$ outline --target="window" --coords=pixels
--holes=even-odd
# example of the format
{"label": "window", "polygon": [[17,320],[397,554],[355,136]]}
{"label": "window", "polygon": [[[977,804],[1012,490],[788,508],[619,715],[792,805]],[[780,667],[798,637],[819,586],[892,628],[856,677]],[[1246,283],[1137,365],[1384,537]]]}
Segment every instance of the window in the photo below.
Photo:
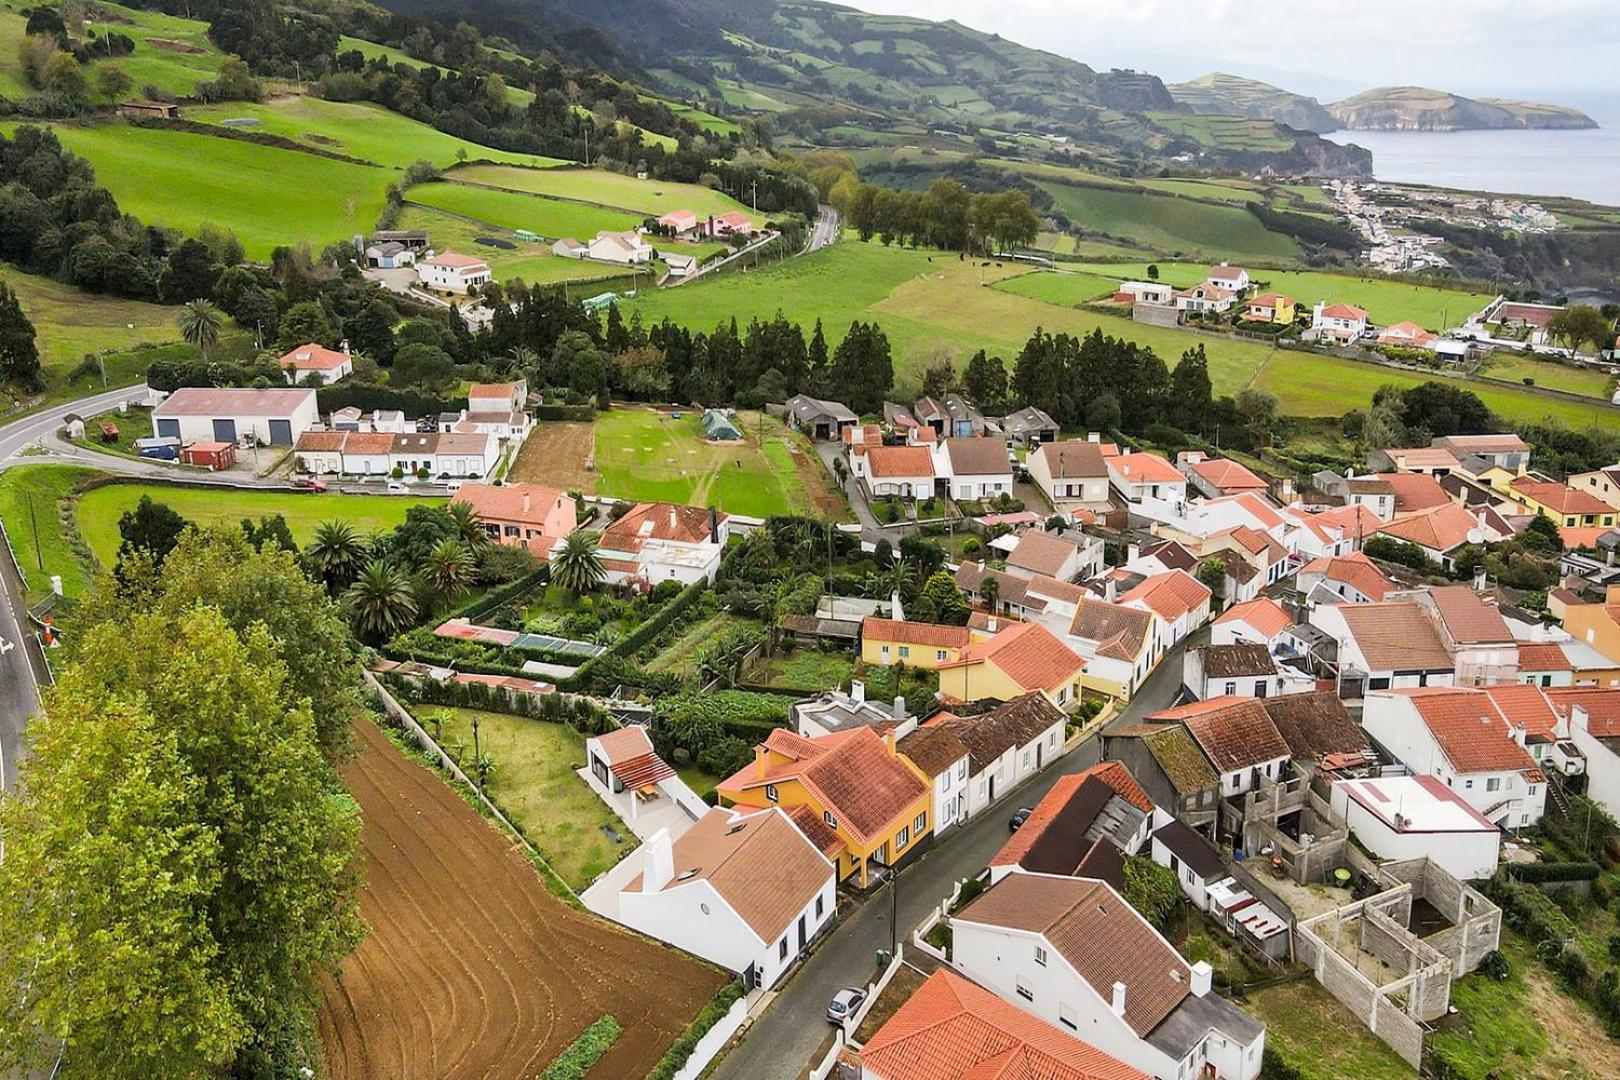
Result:
{"label": "window", "polygon": [[1224,684],[1224,694],[1228,696],[1236,695],[1237,690],[1237,684],[1233,681],[1229,681]]}
{"label": "window", "polygon": [[1036,965],[1046,966],[1047,962],[1047,953],[1044,947],[1037,945],[1034,949],[1034,957]]}
{"label": "window", "polygon": [[913,823],[912,830],[915,833],[920,834],[926,829],[926,812],[918,814]]}
{"label": "window", "polygon": [[766,797],[770,802],[774,803],[778,802],[778,791],[776,785],[766,785],[765,791]]}
{"label": "window", "polygon": [[907,659],[910,655],[909,646],[901,645],[898,650],[899,657],[902,659]]}
{"label": "window", "polygon": [[1369,679],[1368,688],[1371,690],[1386,690],[1390,688],[1391,680],[1387,677],[1377,677]]}
{"label": "window", "polygon": [[895,836],[894,843],[894,847],[897,852],[908,844],[910,836],[910,831],[909,827],[902,827]]}
{"label": "window", "polygon": [[1499,790],[1501,785],[1501,779],[1493,777],[1486,780],[1486,792],[1495,792]]}
{"label": "window", "polygon": [[1027,748],[1022,755],[1022,763],[1024,768],[1029,768],[1031,760],[1030,753]]}
{"label": "window", "polygon": [[1073,1009],[1066,1004],[1060,1002],[1059,1006],[1058,1017],[1060,1024],[1074,1031],[1078,1030],[1076,1014]]}
{"label": "window", "polygon": [[835,830],[838,828],[838,820],[828,811],[824,811],[824,822],[831,828]]}
{"label": "window", "polygon": [[1528,787],[1528,794],[1533,797],[1538,793],[1538,787],[1534,784],[1530,784]]}
{"label": "window", "polygon": [[1067,702],[1068,694],[1067,688],[1060,688],[1057,697],[1057,704],[1061,706]]}
{"label": "window", "polygon": [[519,537],[521,533],[519,526],[507,524],[504,528],[505,535],[511,537]]}
{"label": "window", "polygon": [[818,895],[816,899],[815,908],[815,914],[818,919],[823,915],[824,907],[824,896]]}
{"label": "window", "polygon": [[1467,779],[1469,780],[1465,780],[1465,789],[1472,789],[1474,783],[1472,779]]}
{"label": "window", "polygon": [[788,955],[788,940],[785,935],[779,943],[779,960],[785,960]]}
{"label": "window", "polygon": [[1020,976],[1016,976],[1016,991],[1018,996],[1028,1001],[1033,1002],[1033,991],[1024,978]]}

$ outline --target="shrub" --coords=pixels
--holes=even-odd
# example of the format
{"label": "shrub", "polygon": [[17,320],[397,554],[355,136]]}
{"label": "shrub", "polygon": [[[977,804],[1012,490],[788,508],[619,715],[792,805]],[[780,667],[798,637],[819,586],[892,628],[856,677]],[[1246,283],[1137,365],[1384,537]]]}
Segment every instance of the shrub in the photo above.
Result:
{"label": "shrub", "polygon": [[738,980],[727,984],[721,988],[648,1074],[646,1080],[672,1080],[687,1062],[698,1043],[729,1011],[745,992],[742,982]]}
{"label": "shrub", "polygon": [[543,1074],[543,1080],[581,1080],[619,1038],[622,1030],[615,1018],[610,1015],[601,1018],[586,1029],[549,1065]]}
{"label": "shrub", "polygon": [[1491,950],[1482,959],[1477,969],[1485,977],[1498,982],[1506,981],[1510,977],[1512,969],[1510,961],[1498,950]]}
{"label": "shrub", "polygon": [[1512,863],[1507,866],[1508,873],[1517,880],[1529,883],[1541,883],[1583,881],[1594,881],[1602,870],[1596,862],[1554,862],[1550,863]]}

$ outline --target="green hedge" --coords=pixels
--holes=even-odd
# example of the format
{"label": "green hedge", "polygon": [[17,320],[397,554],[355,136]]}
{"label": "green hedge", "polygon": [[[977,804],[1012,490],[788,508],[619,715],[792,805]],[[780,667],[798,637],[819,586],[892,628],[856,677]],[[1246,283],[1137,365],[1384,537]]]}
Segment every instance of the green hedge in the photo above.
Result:
{"label": "green hedge", "polygon": [[612,1015],[601,1017],[589,1027],[549,1065],[542,1075],[544,1080],[581,1080],[607,1052],[617,1040],[623,1029]]}
{"label": "green hedge", "polygon": [[542,404],[535,409],[535,415],[538,420],[567,421],[591,421],[595,419],[597,411],[593,405],[570,405]]}
{"label": "green hedge", "polygon": [[458,412],[467,407],[467,401],[441,397],[412,390],[348,382],[317,388],[317,405],[323,414],[351,406],[366,411],[397,409],[412,417],[435,417],[442,412]]}
{"label": "green hedge", "polygon": [[1596,862],[1556,862],[1552,863],[1507,864],[1506,870],[1513,878],[1526,883],[1545,883],[1595,880],[1601,872],[1601,867]]}
{"label": "green hedge", "polygon": [[665,604],[655,615],[643,622],[610,649],[610,655],[625,657],[634,655],[645,645],[653,641],[674,623],[709,588],[706,579],[700,579],[684,589],[672,600]]}
{"label": "green hedge", "polygon": [[453,618],[465,618],[474,621],[498,609],[514,599],[543,586],[549,581],[549,567],[541,566],[529,574],[483,594],[448,613],[443,621]]}
{"label": "green hedge", "polygon": [[744,996],[745,990],[741,980],[735,980],[722,987],[648,1074],[646,1080],[671,1080],[684,1066],[699,1042],[729,1011],[736,1001]]}

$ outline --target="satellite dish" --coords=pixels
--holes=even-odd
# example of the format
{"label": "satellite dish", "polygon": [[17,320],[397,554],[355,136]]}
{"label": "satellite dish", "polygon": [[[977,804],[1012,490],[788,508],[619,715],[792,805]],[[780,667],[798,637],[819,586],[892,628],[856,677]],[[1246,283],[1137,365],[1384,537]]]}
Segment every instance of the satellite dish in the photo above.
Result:
{"label": "satellite dish", "polygon": [[1469,544],[1481,544],[1485,542],[1484,532],[1480,529],[1476,528],[1468,531],[1466,535],[1466,539]]}

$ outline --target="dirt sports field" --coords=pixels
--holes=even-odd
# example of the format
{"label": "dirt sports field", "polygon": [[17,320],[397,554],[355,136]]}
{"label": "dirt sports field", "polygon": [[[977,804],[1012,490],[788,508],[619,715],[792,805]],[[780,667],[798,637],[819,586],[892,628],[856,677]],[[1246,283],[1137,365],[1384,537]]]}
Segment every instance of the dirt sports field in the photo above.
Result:
{"label": "dirt sports field", "polygon": [[359,752],[342,773],[364,816],[365,881],[360,908],[371,932],[327,986],[318,1020],[325,1076],[336,1079],[535,1077],[593,1021],[612,1013],[625,1031],[590,1074],[595,1078],[643,1076],[725,980],[722,973],[571,907],[551,894],[521,854],[434,774],[404,756],[373,723],[357,725]]}

